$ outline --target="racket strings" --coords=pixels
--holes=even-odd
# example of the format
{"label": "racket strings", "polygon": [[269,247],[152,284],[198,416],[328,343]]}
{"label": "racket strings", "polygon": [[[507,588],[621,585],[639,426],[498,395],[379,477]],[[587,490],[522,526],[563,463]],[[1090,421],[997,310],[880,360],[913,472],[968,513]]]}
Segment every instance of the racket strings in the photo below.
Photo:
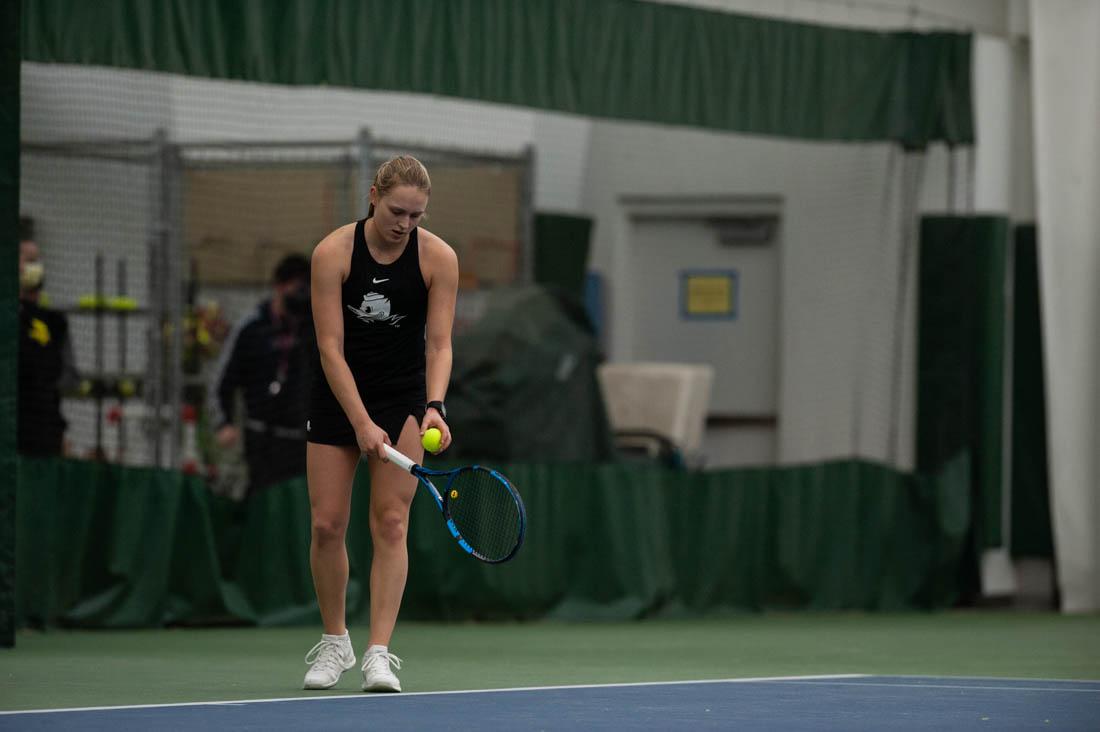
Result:
{"label": "racket strings", "polygon": [[506,559],[514,550],[522,538],[523,529],[521,509],[509,486],[486,469],[471,469],[458,474],[452,482],[448,494],[448,511],[458,531],[474,551],[490,561]]}

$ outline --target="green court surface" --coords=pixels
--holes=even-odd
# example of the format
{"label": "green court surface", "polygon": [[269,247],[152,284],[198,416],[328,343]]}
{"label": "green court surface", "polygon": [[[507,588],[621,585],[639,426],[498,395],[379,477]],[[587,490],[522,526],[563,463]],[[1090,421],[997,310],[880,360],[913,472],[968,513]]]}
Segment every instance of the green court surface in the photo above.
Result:
{"label": "green court surface", "polygon": [[[655,620],[619,623],[438,624],[402,622],[390,650],[405,660],[400,675],[405,691],[417,691],[847,673],[1071,679],[1100,679],[1100,617],[1008,612],[947,612],[932,614],[887,615],[794,613],[733,615],[702,620]],[[13,650],[0,650],[0,710],[294,697],[358,692],[359,674],[355,668],[330,692],[304,692],[299,688],[306,666],[301,659],[318,637],[319,628],[237,628],[118,631],[22,631]],[[366,628],[350,628],[358,653],[366,642]]]}

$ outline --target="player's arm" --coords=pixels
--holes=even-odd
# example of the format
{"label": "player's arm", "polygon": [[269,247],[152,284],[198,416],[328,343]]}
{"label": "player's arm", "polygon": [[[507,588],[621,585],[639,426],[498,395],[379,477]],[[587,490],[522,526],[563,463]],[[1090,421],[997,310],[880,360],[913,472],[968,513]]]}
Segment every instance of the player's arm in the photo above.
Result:
{"label": "player's arm", "polygon": [[323,371],[330,387],[353,427],[361,450],[385,459],[381,444],[388,441],[384,432],[372,422],[359,394],[354,378],[344,356],[344,335],[341,291],[350,265],[351,230],[346,226],[332,233],[318,244],[313,253],[311,271],[311,297],[316,339]]}
{"label": "player's arm", "polygon": [[[426,392],[428,401],[444,401],[449,383],[453,361],[452,346],[452,333],[458,287],[459,271],[457,257],[453,249],[440,238],[425,232],[426,273],[428,289],[428,298],[426,332]],[[421,425],[421,433],[433,426],[439,428],[442,434],[441,450],[446,449],[451,441],[450,431],[442,418],[433,410],[428,410]]]}

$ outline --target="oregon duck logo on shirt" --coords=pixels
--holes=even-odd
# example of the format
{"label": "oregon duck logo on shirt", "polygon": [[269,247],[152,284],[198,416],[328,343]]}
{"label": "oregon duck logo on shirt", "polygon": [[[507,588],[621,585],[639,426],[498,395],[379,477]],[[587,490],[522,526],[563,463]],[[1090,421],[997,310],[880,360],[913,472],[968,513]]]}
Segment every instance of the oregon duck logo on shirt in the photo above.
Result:
{"label": "oregon duck logo on shirt", "polygon": [[391,314],[391,301],[380,293],[370,292],[363,296],[363,301],[358,309],[348,305],[348,309],[355,314],[361,321],[369,323],[374,322],[384,322],[399,328],[399,323],[405,316]]}

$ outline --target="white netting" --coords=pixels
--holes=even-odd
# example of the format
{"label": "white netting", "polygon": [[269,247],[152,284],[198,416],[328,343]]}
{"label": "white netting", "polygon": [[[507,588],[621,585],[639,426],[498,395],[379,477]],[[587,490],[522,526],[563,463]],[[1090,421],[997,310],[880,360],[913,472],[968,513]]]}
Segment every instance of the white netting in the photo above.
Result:
{"label": "white netting", "polygon": [[[84,380],[83,391],[68,394],[63,405],[71,454],[101,454],[133,464],[179,464],[211,442],[206,434],[179,427],[183,404],[198,406],[200,428],[222,342],[232,327],[269,295],[273,268],[288,254],[308,255],[326,233],[366,213],[366,186],[378,165],[393,154],[413,153],[430,167],[435,191],[426,225],[453,245],[464,263],[458,327],[478,316],[481,289],[530,277],[534,168],[529,152],[534,114],[528,111],[396,94],[199,80],[160,74],[94,68],[25,64],[23,68],[23,134],[22,214],[33,218],[48,273],[46,291],[53,306],[68,313],[78,369]],[[104,299],[125,294],[129,304],[121,310]],[[559,121],[559,129],[574,130],[577,125]]]}

